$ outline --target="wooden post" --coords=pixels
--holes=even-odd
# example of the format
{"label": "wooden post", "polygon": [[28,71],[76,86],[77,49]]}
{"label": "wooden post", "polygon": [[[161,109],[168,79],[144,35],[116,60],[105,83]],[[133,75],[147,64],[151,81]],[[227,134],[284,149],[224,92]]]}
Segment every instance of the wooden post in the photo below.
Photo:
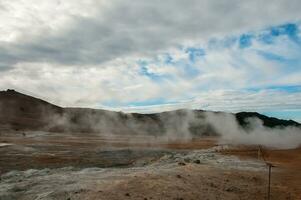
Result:
{"label": "wooden post", "polygon": [[275,166],[271,164],[273,163],[265,163],[267,164],[269,168],[269,172],[267,173],[269,173],[268,178],[268,198],[266,199],[270,200],[271,194],[271,185],[270,187],[271,183],[271,171],[272,167],[273,167]]}
{"label": "wooden post", "polygon": [[271,165],[267,166],[269,167],[269,174],[268,187],[268,200],[270,200],[270,190],[271,176]]}

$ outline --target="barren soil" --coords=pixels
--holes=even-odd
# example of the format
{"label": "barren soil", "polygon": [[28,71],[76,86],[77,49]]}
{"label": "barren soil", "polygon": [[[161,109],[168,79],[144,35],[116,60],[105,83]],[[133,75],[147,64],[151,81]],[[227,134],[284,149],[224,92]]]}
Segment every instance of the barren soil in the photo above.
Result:
{"label": "barren soil", "polygon": [[[216,138],[211,137],[194,139],[183,142],[166,140],[159,138],[143,136],[100,136],[96,134],[77,134],[33,132],[0,132],[0,169],[1,173],[0,188],[0,200],[21,199],[21,200],[56,199],[68,200],[75,199],[165,199],[265,199],[267,192],[267,167],[260,156],[258,160],[258,148],[242,146],[219,146]],[[272,172],[272,199],[301,199],[301,148],[290,150],[273,150],[263,149],[266,160],[276,165]]]}

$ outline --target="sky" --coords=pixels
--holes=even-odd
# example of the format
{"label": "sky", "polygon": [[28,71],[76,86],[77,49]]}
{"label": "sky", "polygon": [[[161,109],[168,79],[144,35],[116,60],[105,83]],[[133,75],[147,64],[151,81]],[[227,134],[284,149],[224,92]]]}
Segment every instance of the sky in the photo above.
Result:
{"label": "sky", "polygon": [[98,108],[121,111],[147,113],[186,108],[232,112],[247,111],[256,111],[270,116],[301,121],[301,0],[254,0],[250,1],[234,0],[151,0],[87,0],[83,1],[71,0],[0,0],[0,89],[5,90],[9,88],[45,99],[61,106]]}

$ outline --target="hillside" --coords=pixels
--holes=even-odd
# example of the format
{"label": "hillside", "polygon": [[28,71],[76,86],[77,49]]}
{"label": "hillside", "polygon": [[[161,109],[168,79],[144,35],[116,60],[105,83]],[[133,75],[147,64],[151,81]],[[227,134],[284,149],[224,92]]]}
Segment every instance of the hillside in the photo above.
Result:
{"label": "hillside", "polygon": [[134,134],[142,134],[159,135],[172,133],[176,135],[189,132],[195,135],[215,135],[216,133],[211,124],[206,122],[206,116],[213,113],[217,115],[224,115],[233,116],[237,121],[241,127],[248,128],[248,118],[257,118],[261,120],[264,126],[269,127],[301,126],[300,124],[292,120],[283,120],[266,116],[253,112],[241,112],[236,114],[232,114],[220,112],[214,112],[199,110],[178,110],[166,112],[150,114],[142,114],[134,113],[128,114],[120,112],[116,112],[97,109],[77,108],[63,108],[49,103],[43,100],[26,95],[13,90],[0,91],[0,127],[17,130],[41,130],[59,132],[92,132],[111,133]]}

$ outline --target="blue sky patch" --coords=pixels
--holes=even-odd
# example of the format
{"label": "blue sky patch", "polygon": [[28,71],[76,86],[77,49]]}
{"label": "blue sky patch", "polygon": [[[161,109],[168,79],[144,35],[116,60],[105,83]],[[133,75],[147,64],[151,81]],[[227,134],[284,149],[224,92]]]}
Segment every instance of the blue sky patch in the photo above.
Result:
{"label": "blue sky patch", "polygon": [[273,85],[275,86],[261,87],[260,88],[258,87],[248,88],[245,90],[249,91],[258,92],[262,90],[274,90],[286,92],[291,93],[297,93],[301,92],[301,85]]}
{"label": "blue sky patch", "polygon": [[266,59],[279,62],[289,62],[290,60],[280,55],[270,52],[259,50],[255,51],[261,56],[265,58]]}
{"label": "blue sky patch", "polygon": [[192,47],[188,48],[187,48],[185,52],[189,55],[189,57],[190,61],[194,63],[196,60],[196,59],[201,57],[205,55],[205,50],[201,48],[197,48]]}
{"label": "blue sky patch", "polygon": [[274,111],[268,111],[262,112],[262,114],[273,117],[276,117],[277,118],[290,120],[291,119],[296,121],[300,123],[301,123],[301,110],[276,110]]}
{"label": "blue sky patch", "polygon": [[152,106],[166,104],[172,103],[176,103],[176,101],[169,101],[163,98],[159,98],[155,99],[150,99],[143,101],[138,101],[132,102],[128,105],[131,106],[139,107],[148,106]]}
{"label": "blue sky patch", "polygon": [[103,104],[104,106],[109,107],[113,107],[113,108],[125,106],[139,107],[148,106],[153,106],[165,104],[170,104],[177,103],[177,101],[169,101],[163,98],[154,98],[156,99],[151,99],[140,101],[133,101],[129,103],[125,102],[121,102],[113,100],[111,101],[105,101]]}
{"label": "blue sky patch", "polygon": [[252,40],[253,36],[249,34],[244,34],[240,36],[239,41],[239,47],[242,48],[246,48],[251,46],[252,44]]}
{"label": "blue sky patch", "polygon": [[146,67],[148,66],[140,66],[140,74],[146,76],[151,79],[155,81],[161,81],[163,77],[164,76],[160,75],[153,73],[149,72],[148,68]]}

